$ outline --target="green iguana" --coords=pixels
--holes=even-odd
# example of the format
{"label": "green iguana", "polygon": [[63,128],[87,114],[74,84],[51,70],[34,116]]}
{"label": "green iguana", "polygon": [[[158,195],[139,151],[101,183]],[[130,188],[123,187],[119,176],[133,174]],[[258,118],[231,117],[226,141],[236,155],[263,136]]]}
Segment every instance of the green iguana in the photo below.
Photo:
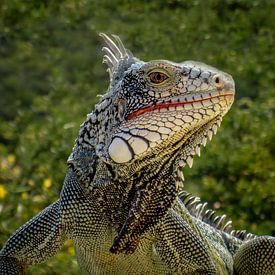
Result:
{"label": "green iguana", "polygon": [[60,199],[49,206],[16,231],[7,242],[0,253],[0,274],[23,274],[28,266],[44,261],[58,252],[67,238],[73,240],[79,266],[82,274],[275,274],[275,239],[267,236],[259,237],[239,231],[232,231],[230,222],[225,222],[225,216],[215,216],[213,210],[205,210],[206,204],[201,203],[183,190],[182,169],[186,164],[191,167],[193,162],[193,156],[200,153],[200,146],[215,134],[224,116],[232,105],[235,93],[234,82],[230,75],[214,68],[198,62],[188,61],[182,63],[160,60],[144,62],[134,57],[130,51],[125,48],[118,37],[101,34],[105,42],[103,62],[107,64],[110,77],[110,84],[108,90],[81,126],[80,131],[71,155],[68,160],[68,169]]}

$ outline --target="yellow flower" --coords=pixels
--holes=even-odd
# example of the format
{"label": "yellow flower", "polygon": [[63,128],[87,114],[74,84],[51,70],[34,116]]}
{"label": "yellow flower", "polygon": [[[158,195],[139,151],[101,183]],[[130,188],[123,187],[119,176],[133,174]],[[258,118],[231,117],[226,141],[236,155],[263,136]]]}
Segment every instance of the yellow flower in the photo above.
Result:
{"label": "yellow flower", "polygon": [[0,184],[0,199],[4,199],[6,196],[7,195],[7,191],[4,185]]}
{"label": "yellow flower", "polygon": [[67,250],[69,255],[74,256],[75,255],[75,251],[73,246],[70,246],[70,248],[69,246]]}
{"label": "yellow flower", "polygon": [[6,158],[3,158],[0,163],[0,168],[3,170],[7,170],[8,166],[8,162]]}
{"label": "yellow flower", "polygon": [[68,240],[65,242],[65,246],[67,246],[67,250],[69,255],[74,256],[75,255],[75,251],[73,245],[73,241],[72,240]]}
{"label": "yellow flower", "polygon": [[7,160],[10,165],[13,165],[14,164],[16,159],[14,155],[13,154],[9,154],[7,157]]}
{"label": "yellow flower", "polygon": [[48,189],[52,186],[52,182],[51,178],[47,178],[43,180],[43,187],[44,189]]}
{"label": "yellow flower", "polygon": [[28,185],[30,186],[34,186],[34,181],[31,179],[30,178],[27,182]]}
{"label": "yellow flower", "polygon": [[23,192],[21,195],[21,198],[24,200],[28,199],[28,195],[27,192]]}
{"label": "yellow flower", "polygon": [[20,176],[21,172],[21,170],[19,166],[15,166],[12,170],[15,177],[16,177]]}

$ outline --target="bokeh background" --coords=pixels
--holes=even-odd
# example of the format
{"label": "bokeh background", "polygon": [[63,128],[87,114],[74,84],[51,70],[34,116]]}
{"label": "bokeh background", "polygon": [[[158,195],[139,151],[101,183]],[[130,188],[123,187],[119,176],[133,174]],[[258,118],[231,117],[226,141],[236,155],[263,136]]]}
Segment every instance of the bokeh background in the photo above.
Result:
{"label": "bokeh background", "polygon": [[[195,157],[193,169],[184,169],[186,189],[198,195],[219,213],[226,213],[236,227],[258,234],[274,234],[275,168],[275,36],[274,18],[275,6],[274,1],[239,0],[211,1],[196,0],[143,1],[35,0],[1,0],[0,5],[0,248],[13,231],[46,206],[58,198],[66,171],[66,160],[70,153],[81,123],[92,109],[97,99],[96,95],[104,93],[108,85],[108,77],[102,64],[101,42],[98,36],[99,31],[118,35],[135,55],[144,60],[157,59],[167,59],[175,61],[195,60],[210,64],[233,75],[236,83],[237,96],[234,105],[214,138],[202,152],[202,158]],[[79,274],[71,242],[66,242],[62,252],[47,262],[30,269],[29,274]]]}

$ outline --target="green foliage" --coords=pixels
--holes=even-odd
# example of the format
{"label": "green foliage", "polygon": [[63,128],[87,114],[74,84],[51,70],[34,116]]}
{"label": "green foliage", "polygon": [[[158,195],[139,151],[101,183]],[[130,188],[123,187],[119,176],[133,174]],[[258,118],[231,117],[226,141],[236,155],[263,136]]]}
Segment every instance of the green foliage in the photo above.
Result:
{"label": "green foliage", "polygon": [[[217,0],[205,1],[164,0],[152,1],[112,1],[64,0],[60,1],[40,0],[33,1],[3,0],[0,5],[0,193],[0,247],[15,229],[58,197],[66,169],[66,161],[78,132],[79,126],[96,101],[96,94],[105,92],[108,82],[101,61],[102,56],[98,35],[101,31],[118,34],[135,55],[145,60],[163,58],[178,61],[192,59],[208,63],[232,74],[236,82],[237,92],[236,103],[226,118],[218,134],[202,153],[201,159],[196,159],[193,170],[185,169],[186,188],[208,201],[218,212],[228,214],[236,226],[260,234],[271,234],[274,229],[274,214],[275,120],[274,116],[275,96],[275,47],[275,32],[272,11],[275,7],[274,1]],[[62,253],[47,262],[31,269],[30,274],[79,274],[77,264],[68,255],[73,254],[71,243],[66,243]]]}

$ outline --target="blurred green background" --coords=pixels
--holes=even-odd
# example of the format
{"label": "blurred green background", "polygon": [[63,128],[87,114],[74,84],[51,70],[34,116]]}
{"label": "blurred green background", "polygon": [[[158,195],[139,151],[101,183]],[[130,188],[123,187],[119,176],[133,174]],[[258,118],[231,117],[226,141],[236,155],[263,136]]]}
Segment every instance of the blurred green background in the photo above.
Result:
{"label": "blurred green background", "polygon": [[[232,219],[235,227],[259,234],[274,234],[275,165],[275,54],[274,1],[235,0],[185,1],[176,0],[164,1],[113,1],[63,0],[57,1],[43,0],[2,0],[0,4],[0,248],[13,231],[46,206],[58,198],[66,171],[66,160],[71,151],[81,123],[97,101],[96,95],[104,93],[108,85],[108,77],[102,64],[101,43],[97,33],[118,34],[127,46],[135,55],[144,60],[157,59],[167,59],[175,61],[196,60],[212,65],[233,75],[236,83],[237,95],[236,101],[215,137],[202,152],[202,158],[195,158],[194,167],[185,171],[186,189],[198,195],[219,213],[225,213]],[[67,242],[62,252],[47,262],[30,269],[29,274],[79,274],[71,243]]]}

